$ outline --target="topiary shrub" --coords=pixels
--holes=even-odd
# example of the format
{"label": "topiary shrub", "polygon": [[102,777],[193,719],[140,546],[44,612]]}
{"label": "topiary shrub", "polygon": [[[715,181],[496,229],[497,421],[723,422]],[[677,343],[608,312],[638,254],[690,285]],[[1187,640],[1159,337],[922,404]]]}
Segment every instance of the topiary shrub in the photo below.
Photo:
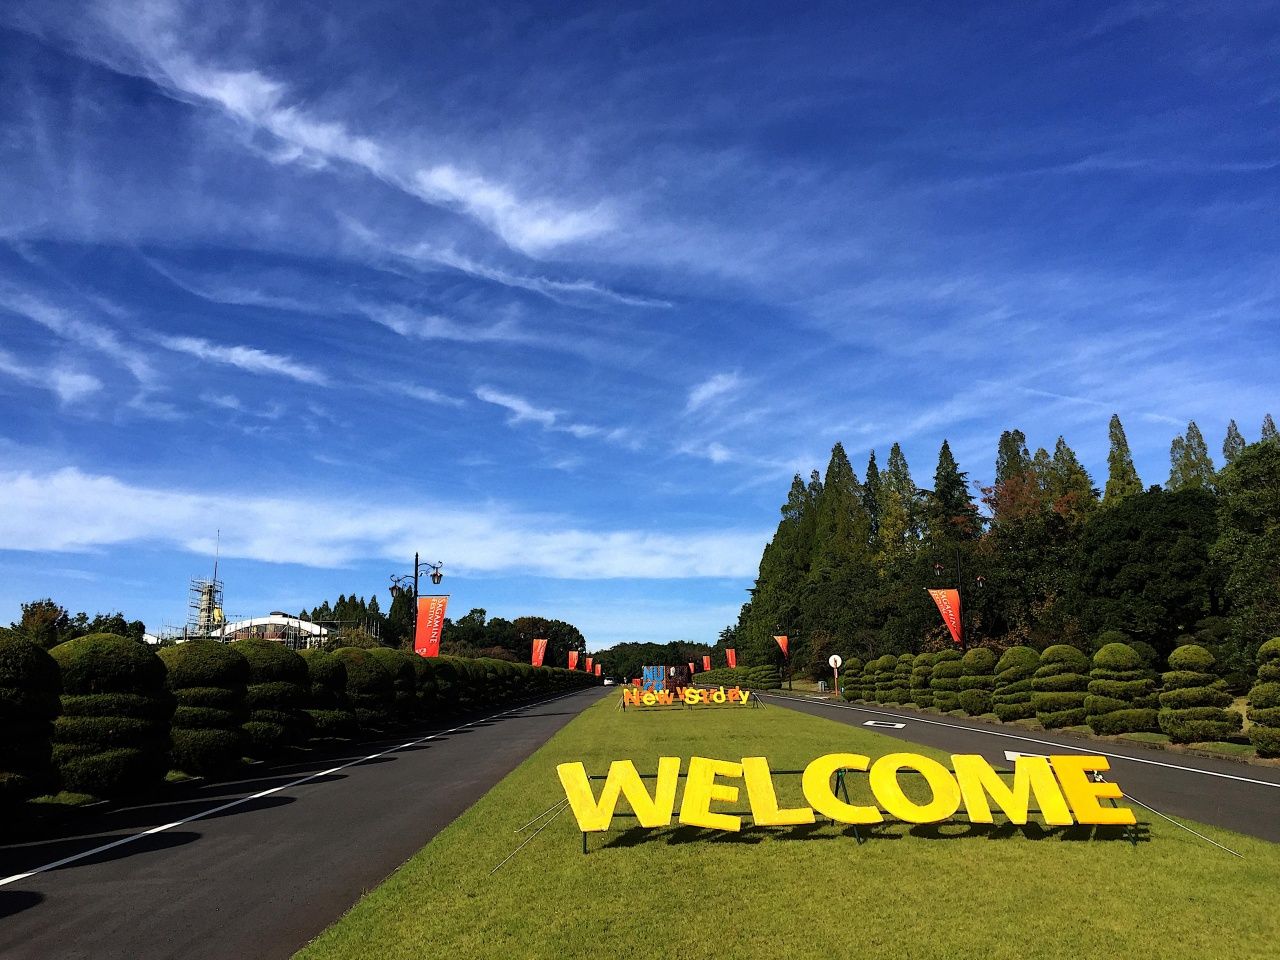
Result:
{"label": "topiary shrub", "polygon": [[891,654],[885,654],[874,661],[876,667],[874,675],[876,702],[883,704],[889,703],[894,691],[895,675],[897,664],[897,658]]}
{"label": "topiary shrub", "polygon": [[[415,677],[416,713],[420,718],[427,719],[437,718],[443,715],[443,701],[440,693],[435,658],[412,655]],[[559,679],[550,667],[539,672],[544,674],[544,688],[549,691],[557,688]]]}
{"label": "topiary shrub", "polygon": [[878,658],[874,658],[865,662],[858,689],[858,699],[864,702],[875,702],[875,680]]}
{"label": "topiary shrub", "polygon": [[995,666],[995,685],[992,698],[993,711],[1001,721],[1007,722],[1035,717],[1035,710],[1032,704],[1032,679],[1040,663],[1040,654],[1032,648],[1025,646],[1015,646],[1005,651]]}
{"label": "topiary shrub", "polygon": [[898,656],[894,662],[891,683],[886,702],[894,704],[906,703],[910,701],[910,679],[912,670],[914,666],[914,655],[905,653]]}
{"label": "topiary shrub", "polygon": [[249,662],[249,682],[247,690],[248,719],[242,726],[247,738],[247,748],[251,756],[258,758],[273,756],[290,746],[304,742],[310,734],[310,717],[304,712],[310,680],[307,664],[299,654],[278,642],[261,639],[246,639],[229,644]]}
{"label": "topiary shrub", "polygon": [[347,675],[345,691],[346,698],[355,714],[360,731],[366,732],[384,729],[393,722],[395,697],[395,677],[378,659],[370,655],[370,650],[359,648],[340,648],[333,653],[343,664]]}
{"label": "topiary shrub", "polygon": [[1160,729],[1176,743],[1223,740],[1241,731],[1243,717],[1237,712],[1223,709],[1231,704],[1232,698],[1226,689],[1226,683],[1214,673],[1215,659],[1210,651],[1199,645],[1189,644],[1175,649],[1169,658],[1170,671],[1163,674],[1158,721]]}
{"label": "topiary shrub", "polygon": [[1257,682],[1249,692],[1248,716],[1252,724],[1249,731],[1249,737],[1260,757],[1280,757],[1280,638],[1274,638],[1262,644],[1257,656]]}
{"label": "topiary shrub", "polygon": [[245,738],[242,727],[248,716],[246,693],[249,665],[246,659],[229,645],[213,640],[194,640],[158,650],[158,655],[166,667],[165,683],[176,703],[170,730],[170,764],[185,773],[207,776],[222,776],[232,773],[241,765],[245,750]]}
{"label": "topiary shrub", "polygon": [[1109,629],[1101,632],[1092,640],[1090,648],[1091,654],[1095,654],[1107,645],[1112,644],[1130,645],[1131,641],[1130,636],[1122,631],[1114,629]]}
{"label": "topiary shrub", "polygon": [[976,716],[992,712],[993,703],[992,694],[995,683],[994,671],[998,657],[989,648],[977,647],[966,651],[961,660],[962,668],[958,700],[960,708],[971,715]]}
{"label": "topiary shrub", "polygon": [[47,652],[36,644],[15,635],[3,634],[0,638],[0,811],[26,798],[52,789],[55,781],[52,753],[53,724],[60,710],[61,681],[57,664]]}
{"label": "topiary shrub", "polygon": [[1137,652],[1126,643],[1115,642],[1104,645],[1095,653],[1085,703],[1086,721],[1095,733],[1106,735],[1133,732],[1153,732],[1159,729],[1155,680]]}
{"label": "topiary shrub", "polygon": [[925,708],[933,706],[933,695],[930,683],[935,657],[933,653],[922,653],[914,656],[910,679],[910,701],[919,707]]}
{"label": "topiary shrub", "polygon": [[963,665],[959,651],[953,650],[946,650],[935,655],[936,662],[932,670],[930,682],[933,704],[935,708],[944,712],[960,709],[959,698]]}
{"label": "topiary shrub", "polygon": [[862,672],[864,665],[862,659],[851,657],[842,664],[840,671],[840,694],[844,700],[855,700],[861,697]]}
{"label": "topiary shrub", "polygon": [[417,655],[386,647],[375,647],[368,650],[369,654],[379,661],[393,677],[392,719],[396,723],[404,725],[413,723],[417,717],[416,672],[413,659],[423,659]]}
{"label": "topiary shrub", "polygon": [[307,666],[309,682],[305,710],[310,720],[312,735],[318,738],[353,738],[359,733],[355,714],[347,702],[346,695],[347,671],[342,659],[316,648],[298,651]]}
{"label": "topiary shrub", "polygon": [[169,725],[174,703],[165,686],[165,666],[161,660],[143,644],[115,634],[91,634],[56,646],[49,652],[58,665],[62,680],[61,715],[54,723],[53,759],[65,789],[110,798],[136,793],[161,783],[168,769]]}
{"label": "topiary shrub", "polygon": [[1032,705],[1037,721],[1045,728],[1057,728],[1082,724],[1086,716],[1084,702],[1087,694],[1089,661],[1083,652],[1071,645],[1057,644],[1047,648],[1041,653],[1040,663],[1032,677]]}

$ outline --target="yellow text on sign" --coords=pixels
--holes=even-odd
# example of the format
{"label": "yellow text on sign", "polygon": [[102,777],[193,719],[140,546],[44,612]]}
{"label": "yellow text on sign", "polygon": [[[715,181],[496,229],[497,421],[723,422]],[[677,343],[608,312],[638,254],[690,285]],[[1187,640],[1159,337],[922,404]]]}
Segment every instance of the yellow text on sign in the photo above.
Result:
{"label": "yellow text on sign", "polygon": [[[740,762],[690,757],[678,817],[682,824],[736,832],[741,829],[742,817],[712,804],[737,803],[742,792],[736,781],[742,781],[753,824],[775,826],[814,823],[815,811],[835,821],[854,824],[879,823],[888,817],[912,823],[933,823],[950,819],[963,806],[971,823],[993,823],[993,806],[1015,824],[1027,824],[1033,797],[1041,819],[1048,825],[1133,825],[1136,821],[1131,808],[1103,805],[1103,801],[1117,801],[1124,795],[1116,783],[1094,781],[1089,774],[1110,769],[1106,757],[1082,755],[1017,758],[1010,783],[979,755],[952,755],[950,771],[938,761],[916,754],[892,753],[875,760],[861,754],[829,754],[813,760],[803,772],[802,789],[808,806],[780,809],[767,758],[745,757]],[[613,761],[598,799],[581,761],[559,764],[556,771],[581,831],[594,832],[608,830],[619,798],[625,796],[641,827],[669,826],[674,814],[681,759],[661,757],[651,791],[630,760]],[[837,770],[866,771],[875,805],[854,805],[837,797],[831,781]],[[901,776],[904,771],[912,773],[911,783],[923,785],[927,798],[921,802],[909,796]]]}

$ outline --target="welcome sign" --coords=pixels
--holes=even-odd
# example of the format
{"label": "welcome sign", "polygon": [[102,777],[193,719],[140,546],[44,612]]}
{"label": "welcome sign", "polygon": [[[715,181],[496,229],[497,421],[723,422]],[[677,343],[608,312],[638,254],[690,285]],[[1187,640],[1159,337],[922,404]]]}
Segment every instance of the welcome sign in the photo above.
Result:
{"label": "welcome sign", "polygon": [[691,706],[709,704],[729,704],[746,705],[751,697],[751,691],[735,687],[727,689],[723,685],[717,689],[686,687],[673,690],[643,690],[638,688],[626,689],[622,691],[623,706],[647,707],[681,705]]}
{"label": "welcome sign", "polygon": [[[763,827],[812,824],[818,813],[834,821],[858,825],[882,823],[888,818],[916,824],[935,823],[951,819],[963,804],[970,823],[993,824],[993,807],[1000,809],[1013,824],[1027,824],[1034,797],[1039,817],[1050,827],[1078,824],[1133,826],[1136,822],[1132,810],[1115,803],[1124,796],[1119,785],[1090,776],[1110,769],[1106,757],[1081,755],[1018,757],[1009,783],[980,755],[951,755],[951,770],[937,761],[917,754],[891,753],[874,761],[860,754],[836,753],[818,757],[803,770],[802,787],[807,806],[780,808],[767,758],[749,757],[734,761],[692,756],[683,775],[686,781],[678,817],[681,824],[733,832],[741,831],[742,816],[712,810],[712,804],[737,802],[744,787],[753,824]],[[614,760],[597,798],[582,762],[560,763],[556,771],[581,832],[608,831],[619,799],[625,797],[642,828],[667,827],[672,821],[682,764],[680,757],[661,757],[651,792],[631,760]],[[838,797],[832,783],[834,773],[841,771],[867,772],[874,805],[856,805]],[[905,771],[924,783],[928,799],[921,802],[908,796],[901,779]]]}

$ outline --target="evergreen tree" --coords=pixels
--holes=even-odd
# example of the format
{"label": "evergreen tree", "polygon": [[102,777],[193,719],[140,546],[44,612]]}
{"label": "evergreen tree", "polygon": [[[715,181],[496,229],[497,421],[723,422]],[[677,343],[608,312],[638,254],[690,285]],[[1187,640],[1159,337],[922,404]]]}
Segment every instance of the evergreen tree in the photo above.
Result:
{"label": "evergreen tree", "polygon": [[1185,435],[1174,439],[1171,445],[1171,468],[1168,487],[1173,492],[1191,489],[1213,490],[1215,471],[1202,435],[1195,421],[1190,421]]}
{"label": "evergreen tree", "polygon": [[1053,477],[1053,465],[1051,457],[1045,448],[1039,447],[1031,459],[1031,472],[1035,482],[1035,487],[1042,504],[1046,507],[1050,505],[1052,494],[1051,489]]}
{"label": "evergreen tree", "polygon": [[1225,463],[1228,464],[1232,463],[1247,444],[1239,431],[1235,420],[1231,419],[1228,426],[1222,449]]}
{"label": "evergreen tree", "polygon": [[895,442],[891,448],[885,471],[881,478],[881,494],[879,504],[880,542],[887,559],[891,560],[905,555],[911,551],[919,538],[918,519],[919,493],[912,479],[908,464],[899,444]]}
{"label": "evergreen tree", "polygon": [[879,539],[879,505],[881,493],[881,485],[880,472],[877,464],[875,452],[873,448],[870,453],[863,490],[863,504],[870,521],[870,529],[873,542]]}
{"label": "evergreen tree", "polygon": [[1142,492],[1142,483],[1136,471],[1124,429],[1117,414],[1112,414],[1109,427],[1110,449],[1108,456],[1108,477],[1102,501],[1109,506],[1128,496]]}
{"label": "evergreen tree", "polygon": [[1031,470],[1032,463],[1028,453],[1025,434],[1019,429],[1002,432],[998,446],[995,481],[997,487],[1025,474]]}
{"label": "evergreen tree", "polygon": [[1098,492],[1093,486],[1091,478],[1072,449],[1066,444],[1063,437],[1059,436],[1049,468],[1047,488],[1049,505],[1056,512],[1069,518],[1078,518],[1084,516],[1096,506],[1098,501]]}
{"label": "evergreen tree", "polygon": [[808,633],[814,636],[824,633],[836,637],[848,637],[868,618],[869,602],[864,602],[873,581],[870,548],[870,521],[863,504],[863,492],[842,445],[837,443],[833,449],[815,508],[813,557],[808,576],[802,620]]}
{"label": "evergreen tree", "polygon": [[1261,428],[1261,433],[1260,440],[1263,442],[1276,442],[1278,437],[1276,426],[1271,414],[1267,413],[1264,417]]}
{"label": "evergreen tree", "polygon": [[980,531],[980,520],[978,510],[968,490],[967,474],[959,470],[947,440],[943,440],[935,472],[930,515],[930,536],[937,543],[956,539],[969,540],[975,538]]}

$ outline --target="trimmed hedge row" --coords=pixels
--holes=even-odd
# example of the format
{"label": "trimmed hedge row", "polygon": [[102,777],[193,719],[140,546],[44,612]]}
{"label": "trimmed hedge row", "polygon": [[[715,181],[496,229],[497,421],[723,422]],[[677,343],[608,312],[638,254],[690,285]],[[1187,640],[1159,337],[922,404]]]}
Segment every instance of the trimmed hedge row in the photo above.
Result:
{"label": "trimmed hedge row", "polygon": [[158,655],[166,667],[165,684],[177,703],[171,720],[169,760],[172,766],[189,774],[217,776],[233,773],[242,764],[246,739],[242,727],[248,717],[246,690],[250,669],[247,659],[228,645],[212,640],[196,640],[159,650]]}
{"label": "trimmed hedge row", "polygon": [[962,681],[963,665],[961,652],[950,648],[935,654],[935,663],[932,669],[930,684],[932,690],[934,707],[944,712],[949,712],[960,709],[959,697]]}
{"label": "trimmed hedge row", "polygon": [[1249,693],[1248,716],[1252,724],[1249,733],[1250,740],[1261,756],[1275,757],[1280,756],[1280,636],[1267,641],[1261,647],[1257,656],[1258,667],[1257,682]]}
{"label": "trimmed hedge row", "polygon": [[1036,713],[1032,703],[1032,679],[1040,663],[1040,654],[1032,648],[1024,646],[1015,646],[1005,651],[995,666],[994,689],[992,699],[993,711],[1002,722],[1033,718]]}
{"label": "trimmed hedge row", "polygon": [[55,780],[52,759],[52,737],[54,721],[59,712],[59,695],[61,683],[57,663],[38,645],[15,636],[0,636],[0,809],[47,790]]}
{"label": "trimmed hedge row", "polygon": [[1042,652],[1039,665],[1033,675],[1031,704],[1039,723],[1047,729],[1078,725],[1085,721],[1086,711],[1084,705],[1089,678],[1085,672],[1089,667],[1089,660],[1078,648],[1065,644],[1051,645]]}
{"label": "trimmed hedge row", "polygon": [[960,708],[971,715],[979,715],[990,713],[993,707],[992,693],[995,683],[996,656],[989,648],[977,647],[967,651],[961,659],[962,669],[960,679],[958,700]]}
{"label": "trimmed hedge row", "polygon": [[1102,646],[1094,656],[1087,696],[1084,703],[1087,723],[1095,733],[1109,735],[1133,732],[1156,732],[1159,728],[1155,678],[1137,651],[1126,643],[1114,642]]}
{"label": "trimmed hedge row", "polygon": [[779,689],[782,684],[779,672],[774,666],[764,666],[731,668],[727,667],[718,668],[693,675],[694,682],[700,684],[734,686],[751,689]]}
{"label": "trimmed hedge row", "polygon": [[1192,644],[1176,648],[1168,659],[1170,671],[1163,673],[1158,720],[1160,728],[1173,742],[1182,743],[1222,740],[1241,731],[1243,717],[1239,713],[1223,709],[1233,702],[1224,682],[1214,673],[1215,659],[1211,652],[1201,646]]}

